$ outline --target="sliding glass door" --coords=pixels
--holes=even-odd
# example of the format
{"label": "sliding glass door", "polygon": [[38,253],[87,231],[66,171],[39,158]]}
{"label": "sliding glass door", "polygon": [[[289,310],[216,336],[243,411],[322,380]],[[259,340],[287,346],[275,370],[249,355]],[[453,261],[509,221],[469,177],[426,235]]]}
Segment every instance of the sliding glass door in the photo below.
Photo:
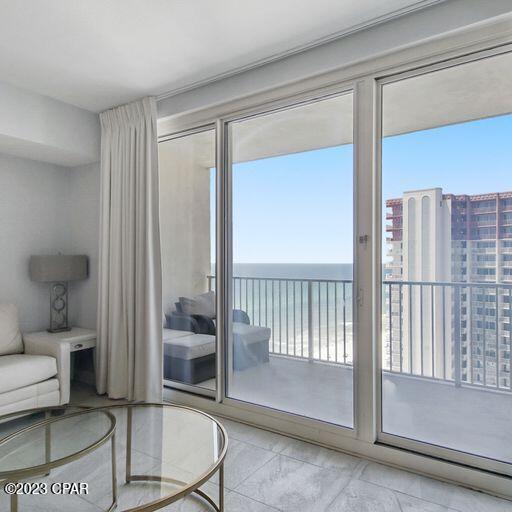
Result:
{"label": "sliding glass door", "polygon": [[216,385],[216,299],[215,295],[216,213],[215,129],[210,128],[163,139],[159,143],[160,191],[160,219],[163,280],[162,285],[165,325],[163,337],[164,347],[164,378],[165,384],[182,389],[190,389],[214,396]]}
{"label": "sliding glass door", "polygon": [[[512,54],[502,54],[412,76],[403,76],[388,80],[382,85],[382,156],[383,234],[382,383],[382,438],[394,443],[419,442],[507,463],[512,463],[510,428],[512,423],[511,336],[512,279],[512,89]],[[441,451],[440,456],[454,457]]]}
{"label": "sliding glass door", "polygon": [[352,319],[353,277],[353,96],[347,93],[235,120],[228,124],[232,191],[232,268],[230,329],[227,350],[227,397],[347,427],[353,427],[353,351],[354,335]]}
{"label": "sliding glass door", "polygon": [[330,88],[320,92],[247,109],[208,119],[210,126],[162,138],[159,145],[164,315],[164,385],[213,397],[226,412],[240,408],[240,418],[254,422],[254,412],[266,412],[261,424],[309,436],[313,427],[319,437],[349,450],[354,438],[374,457],[420,470],[421,462],[402,449],[501,474],[512,475],[512,450],[508,441],[512,414],[512,148],[512,55],[496,49],[378,79],[371,74],[358,80],[355,91]]}

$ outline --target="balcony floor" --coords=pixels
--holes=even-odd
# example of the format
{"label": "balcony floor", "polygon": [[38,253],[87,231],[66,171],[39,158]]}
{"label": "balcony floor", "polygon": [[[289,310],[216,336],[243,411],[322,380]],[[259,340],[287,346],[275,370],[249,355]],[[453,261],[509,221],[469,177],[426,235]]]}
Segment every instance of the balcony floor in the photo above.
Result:
{"label": "balcony floor", "polygon": [[[505,461],[512,462],[512,446],[510,442],[510,426],[512,422],[512,395],[474,388],[456,388],[453,384],[395,374],[385,373],[382,390],[384,408],[383,419],[384,431],[408,438],[417,439],[430,443]],[[276,356],[271,356],[270,362],[234,374],[229,393],[230,397],[345,426],[352,426],[353,373],[351,368]]]}

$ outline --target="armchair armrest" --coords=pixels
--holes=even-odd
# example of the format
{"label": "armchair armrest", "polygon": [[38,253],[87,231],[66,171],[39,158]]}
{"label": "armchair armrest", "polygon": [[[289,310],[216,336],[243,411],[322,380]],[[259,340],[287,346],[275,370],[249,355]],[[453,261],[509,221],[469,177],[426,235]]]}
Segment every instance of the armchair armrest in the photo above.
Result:
{"label": "armchair armrest", "polygon": [[65,404],[69,402],[70,394],[70,347],[69,342],[62,340],[43,337],[39,337],[28,335],[23,339],[26,354],[35,355],[42,355],[54,357],[57,362],[57,377],[59,381],[60,399],[60,405]]}
{"label": "armchair armrest", "polygon": [[246,324],[250,324],[250,320],[249,316],[245,311],[238,309],[234,309],[233,312],[233,322],[237,322]]}

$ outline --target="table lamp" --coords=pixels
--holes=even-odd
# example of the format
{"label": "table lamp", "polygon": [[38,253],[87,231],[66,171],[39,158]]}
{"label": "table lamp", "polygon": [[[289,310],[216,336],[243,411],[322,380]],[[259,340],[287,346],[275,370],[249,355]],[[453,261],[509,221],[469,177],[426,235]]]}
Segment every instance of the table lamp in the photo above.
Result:
{"label": "table lamp", "polygon": [[34,255],[30,257],[29,269],[30,279],[35,282],[51,283],[50,292],[50,327],[47,332],[54,333],[68,331],[72,328],[68,324],[68,281],[82,280],[88,278],[88,257],[84,255]]}

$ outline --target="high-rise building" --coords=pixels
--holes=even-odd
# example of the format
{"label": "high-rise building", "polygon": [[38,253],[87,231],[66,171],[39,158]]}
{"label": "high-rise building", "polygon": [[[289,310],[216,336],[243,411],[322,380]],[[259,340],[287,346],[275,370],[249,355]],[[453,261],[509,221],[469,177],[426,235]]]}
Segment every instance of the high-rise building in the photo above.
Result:
{"label": "high-rise building", "polygon": [[436,378],[459,379],[463,382],[502,388],[510,387],[512,276],[512,192],[471,195],[444,194],[441,188],[404,192],[402,198],[387,200],[387,243],[389,248],[385,279],[397,284],[388,287],[386,303],[390,314],[390,344],[388,365],[395,371],[400,364],[400,371]]}

